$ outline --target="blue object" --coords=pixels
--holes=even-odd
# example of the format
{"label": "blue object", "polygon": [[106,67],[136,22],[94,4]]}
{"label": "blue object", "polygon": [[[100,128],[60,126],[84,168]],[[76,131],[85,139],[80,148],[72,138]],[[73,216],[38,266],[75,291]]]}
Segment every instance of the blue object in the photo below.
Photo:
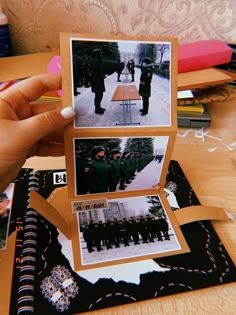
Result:
{"label": "blue object", "polygon": [[8,25],[0,25],[0,57],[6,57],[11,55],[11,47],[10,34]]}

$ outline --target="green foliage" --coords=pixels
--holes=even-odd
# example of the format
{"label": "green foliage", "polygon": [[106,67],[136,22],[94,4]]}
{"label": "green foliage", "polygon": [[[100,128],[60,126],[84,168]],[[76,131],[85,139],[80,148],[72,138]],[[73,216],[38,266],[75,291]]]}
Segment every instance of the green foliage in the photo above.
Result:
{"label": "green foliage", "polygon": [[140,64],[145,57],[149,57],[152,61],[153,62],[155,62],[157,57],[158,52],[157,51],[157,46],[154,44],[146,44],[140,43],[138,46],[138,52]]}
{"label": "green foliage", "polygon": [[117,42],[110,42],[100,41],[102,42],[96,41],[85,41],[87,40],[81,41],[76,41],[76,40],[72,42],[72,50],[73,58],[88,59],[92,58],[91,57],[92,51],[95,49],[99,49],[101,50],[103,55],[103,59],[107,60],[111,60],[118,61],[120,58],[120,54],[118,44]]}
{"label": "green foliage", "polygon": [[158,196],[147,196],[148,201],[146,201],[150,204],[149,211],[150,213],[156,216],[160,215],[158,214],[162,215],[164,214],[163,211],[162,205]]}
{"label": "green foliage", "polygon": [[145,155],[153,155],[154,150],[153,145],[153,141],[154,139],[150,137],[145,137],[141,138],[130,138],[126,141],[125,150],[128,150],[134,153],[139,153]]}

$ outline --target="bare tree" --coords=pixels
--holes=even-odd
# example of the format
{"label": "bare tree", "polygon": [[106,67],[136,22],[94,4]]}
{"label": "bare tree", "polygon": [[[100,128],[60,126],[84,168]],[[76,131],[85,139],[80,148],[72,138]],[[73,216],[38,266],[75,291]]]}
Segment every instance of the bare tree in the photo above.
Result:
{"label": "bare tree", "polygon": [[157,45],[157,49],[158,51],[160,56],[160,60],[159,63],[162,64],[162,62],[163,58],[166,53],[169,53],[170,48],[169,44],[159,44]]}

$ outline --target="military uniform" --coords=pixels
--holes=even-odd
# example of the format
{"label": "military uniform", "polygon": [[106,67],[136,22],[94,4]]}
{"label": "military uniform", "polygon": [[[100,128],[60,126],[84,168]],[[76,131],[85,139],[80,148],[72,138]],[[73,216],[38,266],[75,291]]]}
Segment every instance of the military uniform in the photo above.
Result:
{"label": "military uniform", "polygon": [[87,249],[90,254],[93,250],[93,232],[91,228],[87,225],[84,230],[83,233],[83,237],[86,243]]}
{"label": "military uniform", "polygon": [[151,95],[151,83],[153,74],[153,70],[151,65],[150,67],[151,61],[148,57],[143,60],[149,63],[147,65],[142,67],[142,70],[140,78],[139,93],[143,100],[143,104],[142,115],[146,115],[148,113],[149,107],[149,99]]}
{"label": "military uniform", "polygon": [[131,59],[128,63],[128,67],[129,71],[131,74],[131,81],[134,82],[135,67],[135,64],[133,59]]}
{"label": "military uniform", "polygon": [[[117,149],[113,149],[111,153],[112,156],[111,157],[108,162],[109,164],[109,190],[110,192],[115,191],[117,186],[120,181],[121,175],[121,165],[119,157],[120,155],[120,151]],[[116,155],[118,155],[118,158],[116,158]]]}
{"label": "military uniform", "polygon": [[91,89],[94,94],[95,92],[94,106],[95,104],[95,113],[102,114],[103,114],[104,110],[103,111],[101,107],[101,103],[103,96],[104,91],[105,93],[105,85],[104,78],[105,74],[103,70],[103,63],[101,57],[101,51],[97,49],[93,51],[92,60],[90,65],[91,73]]}
{"label": "military uniform", "polygon": [[81,157],[76,157],[76,177],[77,191],[77,195],[87,194],[89,191],[89,187],[90,177],[89,179],[90,173],[90,162],[88,159]]}
{"label": "military uniform", "polygon": [[108,192],[109,182],[109,166],[107,161],[105,160],[104,160],[95,159],[90,162],[89,167],[89,177],[90,181],[89,186],[89,192],[92,193],[97,193]]}
{"label": "military uniform", "polygon": [[100,145],[95,145],[92,150],[92,154],[94,155],[94,158],[89,161],[87,165],[84,169],[84,178],[86,179],[86,183],[88,183],[88,192],[91,193],[98,193],[107,192],[108,190],[109,172],[109,168],[108,163],[105,159],[104,152],[105,154],[105,149],[104,147]]}
{"label": "military uniform", "polygon": [[[130,167],[130,161],[129,157],[122,156],[120,163],[121,167],[121,172],[120,187],[118,187],[122,190],[124,190],[126,186],[125,187],[125,183],[129,183]],[[125,156],[125,153],[124,154]]]}

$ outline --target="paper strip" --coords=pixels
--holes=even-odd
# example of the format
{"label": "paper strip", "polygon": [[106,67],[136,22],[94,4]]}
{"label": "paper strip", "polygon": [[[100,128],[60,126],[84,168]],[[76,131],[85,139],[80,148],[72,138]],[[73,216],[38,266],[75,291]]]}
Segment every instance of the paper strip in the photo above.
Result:
{"label": "paper strip", "polygon": [[198,206],[192,206],[179,209],[174,212],[177,219],[179,223],[179,225],[182,225],[197,221],[208,220],[234,220],[233,214],[229,213],[225,209],[217,207],[206,206],[200,205],[196,205]]}

